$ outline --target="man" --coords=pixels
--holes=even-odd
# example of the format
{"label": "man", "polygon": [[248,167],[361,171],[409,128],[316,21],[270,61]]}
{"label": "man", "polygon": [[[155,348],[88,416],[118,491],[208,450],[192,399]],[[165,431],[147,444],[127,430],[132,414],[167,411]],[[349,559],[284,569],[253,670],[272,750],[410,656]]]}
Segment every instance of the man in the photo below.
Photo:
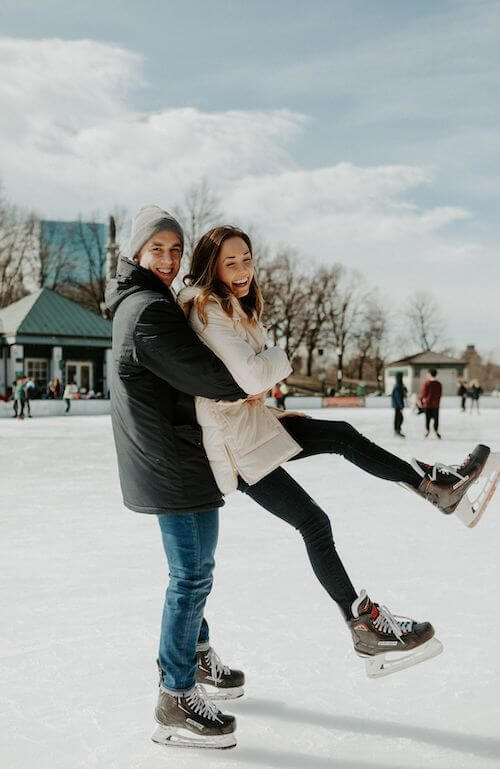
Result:
{"label": "man", "polygon": [[179,224],[170,214],[156,206],[146,206],[134,218],[127,256],[120,259],[117,279],[109,283],[106,299],[113,316],[113,363],[111,391],[112,421],[124,504],[133,511],[157,515],[169,567],[170,581],[166,594],[159,645],[160,693],[155,715],[158,726],[152,739],[165,744],[198,745],[218,748],[235,746],[235,718],[222,713],[209,699],[200,681],[213,686],[220,695],[241,696],[244,675],[223,665],[209,644],[209,628],[203,616],[205,603],[211,589],[218,530],[218,508],[224,504],[202,445],[200,428],[195,420],[194,395],[218,400],[235,401],[247,397],[218,358],[205,346],[191,329],[170,288],[180,266],[183,249],[183,233]]}
{"label": "man", "polygon": [[426,430],[425,437],[429,437],[431,419],[433,421],[435,433],[438,439],[442,439],[439,430],[439,409],[442,392],[442,385],[437,379],[437,370],[434,368],[428,370],[428,377],[427,381],[423,383],[419,396],[419,400],[425,410],[426,424]]}

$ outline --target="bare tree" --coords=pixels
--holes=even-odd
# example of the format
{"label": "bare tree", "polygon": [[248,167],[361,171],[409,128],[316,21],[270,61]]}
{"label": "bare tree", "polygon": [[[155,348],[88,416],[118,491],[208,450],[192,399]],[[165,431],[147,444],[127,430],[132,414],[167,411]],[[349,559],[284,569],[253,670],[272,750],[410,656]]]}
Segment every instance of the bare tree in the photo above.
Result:
{"label": "bare tree", "polygon": [[274,344],[281,343],[290,361],[294,358],[305,339],[307,330],[307,303],[308,295],[307,282],[298,271],[293,251],[283,248],[276,256],[269,260],[261,259],[259,266],[259,282],[263,295],[265,306],[263,321],[272,337]]}
{"label": "bare tree", "polygon": [[312,377],[314,357],[318,350],[329,346],[330,342],[327,327],[329,300],[336,292],[341,273],[339,265],[329,269],[321,267],[306,281],[305,286],[307,297],[305,305],[306,313],[305,324],[306,328],[304,342],[306,353],[306,375]]}
{"label": "bare tree", "polygon": [[34,218],[22,212],[8,201],[0,186],[0,307],[4,307],[21,298],[28,293],[23,282],[23,272],[26,262],[30,259],[34,244]]}
{"label": "bare tree", "polygon": [[422,351],[430,351],[438,345],[443,345],[446,327],[438,304],[430,293],[425,291],[417,291],[410,298],[405,312],[406,326],[409,339]]}
{"label": "bare tree", "polygon": [[54,221],[43,221],[37,218],[35,223],[37,243],[32,255],[32,270],[31,277],[38,288],[47,287],[55,291],[71,279],[71,275],[75,266],[75,255],[73,245],[66,229],[60,227],[60,222]]}
{"label": "bare tree", "polygon": [[373,291],[367,295],[361,312],[357,327],[353,333],[353,351],[356,358],[357,368],[357,379],[363,380],[365,365],[369,360],[373,360],[376,378],[383,367],[385,354],[384,345],[387,339],[388,329],[388,315],[383,303],[377,292]]}
{"label": "bare tree", "polygon": [[360,315],[365,297],[362,276],[356,271],[348,269],[340,265],[335,265],[332,269],[337,272],[337,278],[335,282],[336,290],[327,298],[326,309],[328,329],[332,344],[335,348],[337,357],[337,372],[338,386],[342,387],[344,359],[348,345],[352,339],[355,327]]}
{"label": "bare tree", "polygon": [[96,313],[101,314],[103,310],[106,281],[107,241],[104,227],[96,215],[89,221],[84,221],[81,216],[76,222],[68,223],[68,235],[75,253],[74,270],[71,278],[59,287],[59,291],[70,298],[83,304]]}
{"label": "bare tree", "polygon": [[202,234],[211,227],[221,222],[222,216],[220,209],[220,199],[210,188],[206,178],[192,185],[187,191],[181,204],[174,207],[173,212],[184,230],[184,255],[183,264],[176,283],[182,284],[182,278],[188,271],[194,249]]}

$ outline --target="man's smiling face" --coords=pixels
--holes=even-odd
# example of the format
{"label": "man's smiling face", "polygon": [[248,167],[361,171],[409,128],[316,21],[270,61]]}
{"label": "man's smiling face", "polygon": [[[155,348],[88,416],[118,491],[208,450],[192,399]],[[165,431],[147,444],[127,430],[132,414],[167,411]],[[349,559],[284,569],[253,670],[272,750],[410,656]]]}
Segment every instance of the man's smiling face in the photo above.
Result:
{"label": "man's smiling face", "polygon": [[137,254],[136,261],[140,266],[153,272],[166,286],[170,286],[174,279],[178,273],[182,256],[182,242],[178,234],[168,231],[160,231],[151,238],[145,243]]}

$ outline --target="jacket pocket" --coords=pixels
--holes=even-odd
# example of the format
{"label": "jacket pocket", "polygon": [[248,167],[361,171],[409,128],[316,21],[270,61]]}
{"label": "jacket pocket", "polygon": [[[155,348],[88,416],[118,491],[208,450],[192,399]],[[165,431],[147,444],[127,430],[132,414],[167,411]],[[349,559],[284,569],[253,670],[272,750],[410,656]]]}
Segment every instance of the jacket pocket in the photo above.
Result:
{"label": "jacket pocket", "polygon": [[178,445],[186,447],[189,446],[195,446],[202,447],[201,432],[201,428],[194,425],[173,425],[172,427],[175,438]]}
{"label": "jacket pocket", "polygon": [[223,423],[223,433],[233,453],[242,457],[258,448],[280,433],[283,428],[277,419],[267,409],[264,405],[241,404],[235,404],[233,409],[224,409],[219,411],[219,416]]}

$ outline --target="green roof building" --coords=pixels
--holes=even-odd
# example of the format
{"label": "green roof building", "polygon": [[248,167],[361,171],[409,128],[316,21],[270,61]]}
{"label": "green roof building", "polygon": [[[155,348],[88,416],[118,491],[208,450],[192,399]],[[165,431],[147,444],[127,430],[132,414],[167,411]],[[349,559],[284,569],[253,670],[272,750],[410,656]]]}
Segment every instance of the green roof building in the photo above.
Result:
{"label": "green roof building", "polygon": [[108,374],[111,349],[111,322],[92,312],[81,305],[47,288],[43,288],[0,310],[0,393],[4,393],[19,375],[33,376],[39,395],[45,394],[49,378],[58,377],[62,384],[73,382],[81,389],[107,395],[109,388]]}

